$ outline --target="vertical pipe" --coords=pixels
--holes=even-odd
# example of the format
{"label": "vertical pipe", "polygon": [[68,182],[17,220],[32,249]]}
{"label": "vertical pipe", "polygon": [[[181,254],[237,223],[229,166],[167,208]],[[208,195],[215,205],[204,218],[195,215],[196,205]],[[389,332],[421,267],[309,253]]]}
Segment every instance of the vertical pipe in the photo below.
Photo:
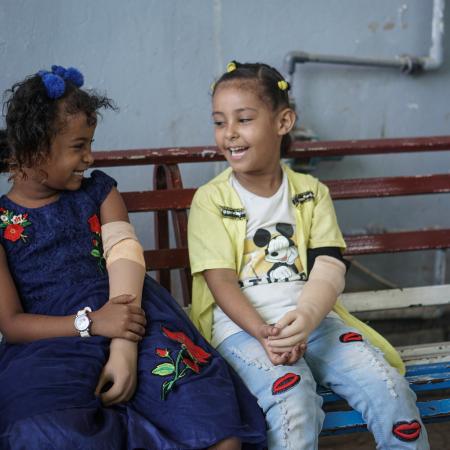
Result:
{"label": "vertical pipe", "polygon": [[445,284],[446,272],[446,249],[438,249],[435,255],[434,274],[434,284],[440,285],[441,284]]}
{"label": "vertical pipe", "polygon": [[444,26],[444,16],[445,0],[434,0],[433,5],[432,27],[431,34],[432,43],[428,57],[424,58],[424,70],[434,70],[440,67],[443,61],[443,48]]}

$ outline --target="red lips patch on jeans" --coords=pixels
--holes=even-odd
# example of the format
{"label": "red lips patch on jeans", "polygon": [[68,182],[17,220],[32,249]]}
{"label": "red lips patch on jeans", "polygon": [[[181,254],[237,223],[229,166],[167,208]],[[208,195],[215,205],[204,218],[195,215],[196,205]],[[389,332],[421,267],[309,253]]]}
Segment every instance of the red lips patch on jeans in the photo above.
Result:
{"label": "red lips patch on jeans", "polygon": [[345,333],[340,336],[339,339],[342,343],[355,342],[359,341],[363,341],[363,338],[361,334],[354,332],[347,332],[349,333]]}
{"label": "red lips patch on jeans", "polygon": [[392,431],[394,435],[399,439],[403,441],[415,441],[420,435],[421,429],[421,425],[417,420],[409,421],[402,421],[394,424]]}
{"label": "red lips patch on jeans", "polygon": [[276,395],[284,392],[290,389],[300,382],[301,377],[299,375],[292,373],[287,373],[275,381],[272,386],[272,394]]}

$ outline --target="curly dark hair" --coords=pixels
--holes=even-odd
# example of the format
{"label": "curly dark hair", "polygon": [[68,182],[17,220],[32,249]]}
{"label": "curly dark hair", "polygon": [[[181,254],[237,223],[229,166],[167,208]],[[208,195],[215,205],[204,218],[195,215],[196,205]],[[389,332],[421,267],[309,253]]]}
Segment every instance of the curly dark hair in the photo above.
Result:
{"label": "curly dark hair", "polygon": [[68,116],[79,113],[85,113],[88,125],[96,125],[100,109],[104,108],[117,109],[112,100],[95,92],[81,89],[76,86],[69,80],[65,80],[65,93],[56,100],[49,98],[44,85],[40,76],[36,74],[28,77],[24,80],[13,85],[4,95],[6,99],[3,108],[3,113],[6,118],[6,142],[0,155],[0,163],[20,171],[25,167],[33,167],[45,161],[49,155],[51,143],[56,134],[64,128]]}
{"label": "curly dark hair", "polygon": [[[275,111],[284,107],[290,107],[288,89],[282,90],[278,87],[278,82],[285,80],[279,71],[267,64],[263,63],[241,63],[233,60],[230,64],[234,64],[236,68],[232,71],[226,72],[214,83],[212,91],[212,97],[220,85],[228,82],[239,83],[239,87],[244,87],[252,90],[259,96],[261,100],[269,105],[271,109]],[[292,144],[292,140],[291,135],[287,134],[283,136],[281,144],[281,156],[285,156]]]}
{"label": "curly dark hair", "polygon": [[7,141],[7,135],[6,130],[0,130],[0,172],[6,171],[8,169],[8,165],[7,161],[9,157],[9,147]]}

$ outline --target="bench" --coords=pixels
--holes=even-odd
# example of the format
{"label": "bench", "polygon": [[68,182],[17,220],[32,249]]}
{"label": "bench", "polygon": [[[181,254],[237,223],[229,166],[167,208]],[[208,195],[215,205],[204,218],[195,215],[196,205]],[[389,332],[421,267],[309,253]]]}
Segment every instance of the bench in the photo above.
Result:
{"label": "bench", "polygon": [[[153,189],[137,192],[122,192],[129,212],[153,212],[155,239],[155,248],[144,251],[148,271],[156,271],[158,281],[167,288],[171,288],[171,270],[179,270],[183,306],[190,304],[191,280],[187,247],[187,214],[195,189],[184,189],[178,164],[201,162],[224,161],[215,147],[192,147],[188,148],[176,148],[100,151],[95,153],[95,167],[107,167],[145,165],[153,166]],[[418,397],[418,406],[425,423],[450,420],[450,342],[439,342],[397,347],[407,365],[407,378]],[[441,174],[334,180],[321,180],[328,186],[334,201],[444,193],[450,193],[450,174],[446,167]],[[362,155],[450,151],[450,135],[419,138],[316,142],[297,142],[287,157],[295,160]],[[343,294],[343,301],[351,312],[358,314],[382,311],[389,316],[389,311],[409,311],[419,308],[419,315],[424,307],[446,308],[450,303],[450,286],[441,280],[430,286],[391,289]],[[423,250],[439,251],[442,263],[445,250],[450,247],[450,229],[423,229],[413,230],[409,227],[403,231],[392,231],[380,233],[345,236],[348,247],[345,255],[351,258],[357,255],[392,253]],[[341,434],[364,430],[366,426],[360,414],[350,409],[343,400],[329,390],[320,388],[326,414],[322,435]],[[170,248],[169,223],[173,226],[175,248]]]}

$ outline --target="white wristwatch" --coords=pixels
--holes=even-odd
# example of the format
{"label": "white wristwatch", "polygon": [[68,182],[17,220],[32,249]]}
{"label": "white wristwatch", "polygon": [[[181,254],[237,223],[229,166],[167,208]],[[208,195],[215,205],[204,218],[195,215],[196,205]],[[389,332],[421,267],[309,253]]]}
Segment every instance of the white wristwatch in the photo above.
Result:
{"label": "white wristwatch", "polygon": [[75,329],[78,331],[81,337],[90,337],[90,329],[92,322],[87,313],[92,311],[91,307],[86,307],[81,310],[77,312],[74,322]]}

